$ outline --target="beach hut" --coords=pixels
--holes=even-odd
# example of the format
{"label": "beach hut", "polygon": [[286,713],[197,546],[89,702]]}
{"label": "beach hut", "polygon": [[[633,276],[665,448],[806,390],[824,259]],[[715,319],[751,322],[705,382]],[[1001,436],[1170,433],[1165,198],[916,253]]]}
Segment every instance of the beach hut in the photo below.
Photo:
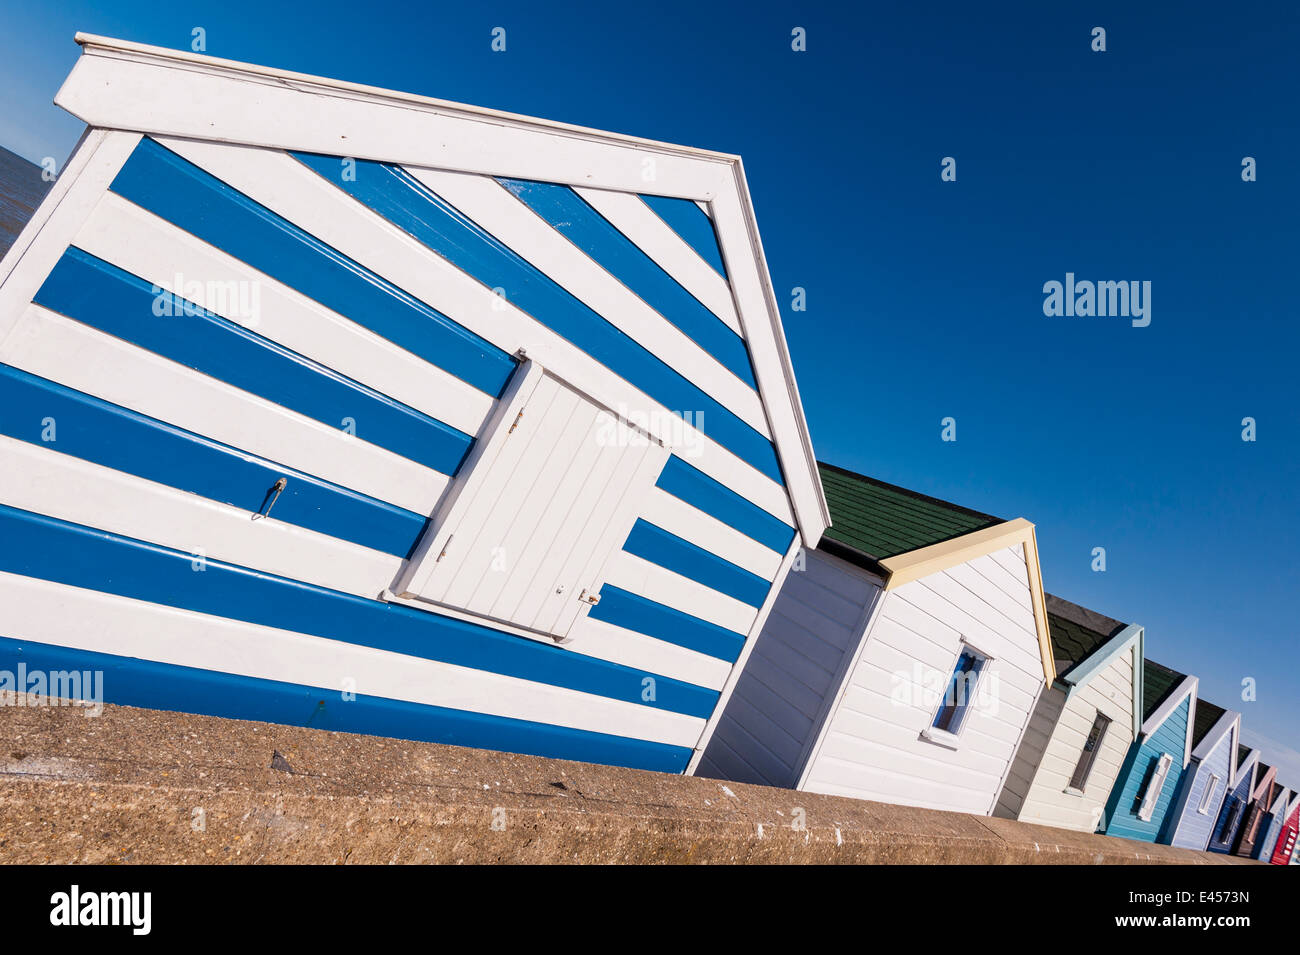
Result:
{"label": "beach hut", "polygon": [[1275,865],[1287,865],[1293,859],[1297,846],[1297,836],[1300,831],[1300,790],[1293,790],[1290,794],[1290,798],[1283,812],[1282,821],[1275,838],[1273,851],[1267,860]]}
{"label": "beach hut", "polygon": [[1236,761],[1239,748],[1240,714],[1220,707],[1205,699],[1197,699],[1192,744],[1193,748],[1188,770],[1183,775],[1170,812],[1166,818],[1166,828],[1161,840],[1174,846],[1205,850],[1208,846],[1226,796],[1237,773]]}
{"label": "beach hut", "polygon": [[1236,769],[1229,782],[1229,789],[1220,808],[1207,845],[1208,851],[1226,854],[1231,853],[1253,791],[1259,758],[1259,751],[1239,743],[1236,756]]}
{"label": "beach hut", "polygon": [[822,478],[831,510],[832,527],[786,580],[697,771],[706,776],[986,815],[992,812],[1040,690],[1055,677],[1033,527],[1025,519],[1004,520],[823,463]]}
{"label": "beach hut", "polygon": [[1267,818],[1282,787],[1276,781],[1276,768],[1266,765],[1261,760],[1257,769],[1254,788],[1247,803],[1232,851],[1236,855],[1253,859],[1257,841],[1266,832],[1269,819]]}
{"label": "beach hut", "polygon": [[105,701],[683,772],[700,749],[797,551],[819,540],[828,516],[741,165],[738,157],[117,40],[77,35],[83,53],[55,101],[89,127],[50,193],[0,266],[0,670],[25,674],[20,691],[44,672],[101,674]]}
{"label": "beach hut", "polygon": [[1252,857],[1266,862],[1271,862],[1283,830],[1290,815],[1296,794],[1291,788],[1279,784],[1279,788],[1267,817],[1266,827],[1256,841]]}
{"label": "beach hut", "polygon": [[1130,745],[1140,730],[1142,698],[1143,627],[1125,624],[1048,593],[1045,598],[1057,678],[1040,695],[1000,796],[994,815],[1087,832],[1095,832]]}
{"label": "beach hut", "polygon": [[1158,841],[1178,787],[1191,758],[1198,679],[1176,672],[1147,658],[1143,665],[1143,722],[1113,789],[1099,830],[1111,835],[1151,842]]}

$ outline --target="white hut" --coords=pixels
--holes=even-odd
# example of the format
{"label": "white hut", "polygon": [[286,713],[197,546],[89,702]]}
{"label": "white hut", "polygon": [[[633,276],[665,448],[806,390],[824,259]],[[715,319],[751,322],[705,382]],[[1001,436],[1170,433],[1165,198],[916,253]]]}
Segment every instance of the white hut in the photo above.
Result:
{"label": "white hut", "polygon": [[1055,678],[1032,523],[1021,519],[1006,521],[825,464],[821,469],[833,525],[786,582],[697,770],[703,775],[897,803],[983,814],[992,813],[1041,688]]}

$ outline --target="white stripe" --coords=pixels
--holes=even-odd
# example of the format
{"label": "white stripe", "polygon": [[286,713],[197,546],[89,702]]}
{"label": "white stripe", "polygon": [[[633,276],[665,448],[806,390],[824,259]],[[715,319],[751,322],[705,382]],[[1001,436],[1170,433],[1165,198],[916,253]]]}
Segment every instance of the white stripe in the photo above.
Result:
{"label": "white stripe", "polygon": [[[182,551],[369,599],[391,584],[403,564],[403,559],[271,518],[253,518],[251,512],[58,452],[57,442],[43,447],[0,435],[0,501],[9,506]],[[716,689],[724,681],[730,665],[709,656],[599,621],[580,624],[578,641],[565,647],[595,658]]]}
{"label": "white stripe", "polygon": [[[161,288],[165,288],[217,314],[470,435],[476,435],[493,403],[493,398],[451,374],[245,264],[123,198],[109,192],[74,239],[76,246]],[[237,296],[223,294],[227,288],[241,288],[242,302]],[[178,278],[186,287],[176,289]]]}
{"label": "white stripe", "polygon": [[712,217],[759,386],[767,410],[776,447],[805,547],[814,547],[829,523],[829,512],[818,475],[816,459],[809,436],[776,300],[739,162],[731,170],[736,185],[723,190],[711,205]]}
{"label": "white stripe", "polygon": [[770,434],[762,404],[756,391],[571,242],[494,179],[475,175],[409,167],[408,172],[586,305],[704,391],[768,439]]}
{"label": "white stripe", "polygon": [[368,598],[391,584],[403,559],[269,517],[254,518],[251,512],[57,452],[58,443],[40,446],[0,435],[0,501],[18,508],[205,557]]}
{"label": "white stripe", "polygon": [[[424,515],[431,512],[449,477],[369,443],[38,306],[31,305],[0,350],[0,360],[31,373],[245,451]],[[364,435],[364,420],[358,427]]]}
{"label": "white stripe", "polygon": [[141,139],[138,133],[90,130],[80,143],[59,177],[14,244],[0,261],[0,344],[4,340],[63,253],[71,238],[83,223]]}
{"label": "white stripe", "polygon": [[640,517],[660,528],[686,540],[713,554],[769,581],[774,578],[779,569],[783,555],[768,548],[717,519],[655,486],[647,498]]}
{"label": "white stripe", "polygon": [[612,585],[743,635],[748,633],[756,615],[755,608],[695,581],[629,553],[621,551],[611,557],[605,575],[605,582]]}
{"label": "white stripe", "polygon": [[724,278],[700,256],[698,252],[669,226],[638,196],[630,193],[579,187],[576,192],[692,295],[736,332],[743,335],[730,287]]}
{"label": "white stripe", "polygon": [[726,661],[585,615],[576,623],[572,642],[566,644],[564,649],[719,691],[723,687],[732,665]]}
{"label": "white stripe", "polygon": [[601,404],[649,417],[637,423],[671,446],[682,447],[694,466],[786,523],[794,521],[786,489],[685,422],[671,409],[666,409],[581,350],[428,249],[406,233],[288,155],[268,150],[252,149],[226,144],[164,139],[165,146],[426,303],[512,355],[523,347]]}
{"label": "white stripe", "polygon": [[189,611],[7,573],[0,573],[0,632],[6,637],[250,677],[339,690],[340,696],[332,705],[345,708],[344,688],[360,694],[641,739],[672,745],[693,746],[704,723],[702,719],[513,677]]}
{"label": "white stripe", "polygon": [[56,97],[56,104],[92,126],[234,142],[401,163],[422,163],[435,155],[442,168],[628,190],[644,190],[708,200],[725,181],[727,156],[405,94],[240,64],[223,65],[219,60],[182,54],[138,45],[125,55],[97,46],[88,46]]}

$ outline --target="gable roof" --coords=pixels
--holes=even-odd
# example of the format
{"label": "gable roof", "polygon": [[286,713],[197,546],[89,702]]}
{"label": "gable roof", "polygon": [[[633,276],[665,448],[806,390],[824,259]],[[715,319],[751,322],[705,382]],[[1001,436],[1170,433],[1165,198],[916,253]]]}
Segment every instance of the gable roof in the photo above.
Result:
{"label": "gable roof", "polygon": [[1183,754],[1182,765],[1185,769],[1191,759],[1193,747],[1192,740],[1197,705],[1196,694],[1199,680],[1194,676],[1184,675],[1147,658],[1144,662],[1144,719],[1141,729],[1143,736],[1150,737],[1180,707],[1184,699],[1188,700],[1189,712]]}
{"label": "gable roof", "polygon": [[832,519],[817,549],[862,567],[883,580],[886,591],[1010,546],[1020,546],[1024,557],[1043,671],[1048,684],[1056,677],[1033,524],[1021,518],[1008,521],[819,461],[818,464]]}
{"label": "gable roof", "polygon": [[1228,711],[1203,698],[1198,698],[1196,716],[1194,721],[1193,740],[1193,745],[1199,745],[1219,720]]}
{"label": "gable roof", "polygon": [[1064,678],[1074,668],[1105,646],[1110,639],[1124,630],[1128,625],[1049,593],[1044,595],[1050,627],[1051,639],[1058,670],[1058,678]]}
{"label": "gable roof", "polygon": [[[647,193],[706,204],[724,259],[732,299],[746,343],[795,522],[805,545],[814,547],[830,520],[742,165],[737,155],[680,146],[430,98],[206,56],[78,33],[82,54],[54,102],[93,128],[373,161],[635,194]],[[654,168],[653,182],[643,177],[646,168]]]}
{"label": "gable roof", "polygon": [[1126,651],[1134,649],[1136,654],[1132,687],[1132,716],[1134,737],[1140,733],[1143,716],[1143,702],[1144,687],[1137,664],[1144,658],[1144,630],[1140,625],[1124,623],[1051,594],[1045,594],[1045,601],[1057,674],[1057,684],[1066,689],[1067,699]]}
{"label": "gable roof", "polygon": [[4,201],[0,206],[0,258],[11,247],[24,226],[32,217],[45,194],[49,191],[51,183],[45,180],[42,168],[0,146],[0,196],[4,196]]}
{"label": "gable roof", "polygon": [[1256,771],[1258,763],[1258,751],[1243,743],[1239,743],[1236,755],[1236,770],[1232,776],[1231,783],[1233,790],[1239,785],[1243,777],[1249,774],[1252,778],[1248,784],[1247,798],[1254,789],[1254,780],[1253,776]]}
{"label": "gable roof", "polygon": [[1255,783],[1251,795],[1251,799],[1258,802],[1263,801],[1267,803],[1275,780],[1276,768],[1269,766],[1260,760],[1257,764],[1255,778]]}
{"label": "gable roof", "polygon": [[1220,746],[1226,743],[1229,747],[1229,780],[1238,778],[1237,770],[1240,747],[1238,743],[1240,728],[1240,713],[1229,711],[1199,697],[1196,701],[1192,743],[1193,747],[1192,759],[1204,760]]}
{"label": "gable roof", "polygon": [[817,462],[829,508],[831,523],[822,540],[839,542],[866,558],[877,562],[1005,522],[1001,519],[823,462]]}

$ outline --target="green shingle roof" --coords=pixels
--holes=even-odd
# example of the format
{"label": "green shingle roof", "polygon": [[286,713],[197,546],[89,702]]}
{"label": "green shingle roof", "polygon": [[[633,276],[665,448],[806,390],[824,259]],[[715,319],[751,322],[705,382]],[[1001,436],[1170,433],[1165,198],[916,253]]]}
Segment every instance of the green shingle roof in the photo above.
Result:
{"label": "green shingle roof", "polygon": [[1226,710],[1206,700],[1198,698],[1196,704],[1196,716],[1194,721],[1193,740],[1193,747],[1198,746],[1213,727],[1224,714]]}
{"label": "green shingle roof", "polygon": [[1001,519],[823,463],[818,463],[831,517],[831,527],[826,530],[825,536],[877,561],[892,557],[1002,523]]}
{"label": "green shingle roof", "polygon": [[1121,622],[1092,611],[1051,594],[1045,594],[1045,600],[1050,634],[1058,677],[1065,676],[1069,670],[1086,659],[1126,626]]}
{"label": "green shingle roof", "polygon": [[1148,659],[1144,663],[1144,673],[1143,696],[1144,708],[1143,719],[1148,719],[1168,697],[1178,685],[1185,679],[1184,675]]}

